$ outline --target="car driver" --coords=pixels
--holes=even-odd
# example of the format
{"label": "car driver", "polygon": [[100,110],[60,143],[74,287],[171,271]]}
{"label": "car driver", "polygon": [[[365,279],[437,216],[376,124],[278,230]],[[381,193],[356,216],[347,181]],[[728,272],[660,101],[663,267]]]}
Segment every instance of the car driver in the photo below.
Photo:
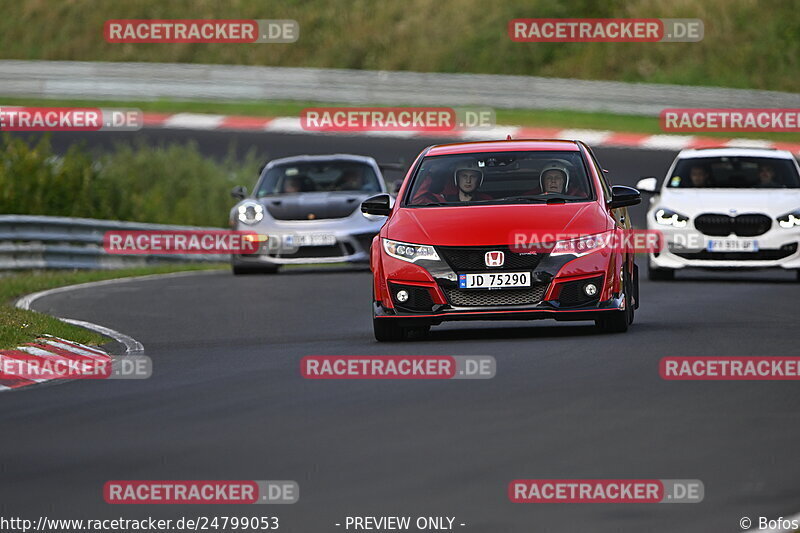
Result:
{"label": "car driver", "polygon": [[453,196],[447,200],[451,201],[466,202],[488,200],[493,199],[488,194],[478,191],[483,182],[483,172],[473,163],[472,162],[459,166],[454,173],[454,181],[457,188],[457,197]]}

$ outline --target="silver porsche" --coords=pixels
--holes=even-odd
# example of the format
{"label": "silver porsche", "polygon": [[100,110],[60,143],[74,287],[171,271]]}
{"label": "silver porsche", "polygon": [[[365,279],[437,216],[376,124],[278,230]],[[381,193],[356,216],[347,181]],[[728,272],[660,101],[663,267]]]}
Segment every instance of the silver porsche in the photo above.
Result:
{"label": "silver porsche", "polygon": [[371,241],[385,221],[385,217],[362,214],[360,208],[361,202],[371,196],[389,191],[379,166],[373,158],[355,155],[335,154],[337,155],[298,156],[272,160],[262,169],[254,190],[249,195],[243,186],[235,187],[230,194],[239,201],[230,211],[230,227],[235,230],[252,232],[252,237],[259,241],[257,253],[231,255],[233,274],[276,273],[281,265],[319,263],[368,263]]}

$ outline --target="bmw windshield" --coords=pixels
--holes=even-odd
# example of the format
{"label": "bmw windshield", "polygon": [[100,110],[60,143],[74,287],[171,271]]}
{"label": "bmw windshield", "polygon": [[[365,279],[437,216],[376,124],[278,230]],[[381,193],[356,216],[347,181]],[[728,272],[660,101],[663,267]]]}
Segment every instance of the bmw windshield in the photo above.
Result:
{"label": "bmw windshield", "polygon": [[420,164],[405,200],[405,205],[411,207],[456,206],[539,203],[585,202],[593,199],[594,195],[581,154],[575,151],[546,152],[542,151],[521,152],[476,153],[426,157]]}
{"label": "bmw windshield", "polygon": [[679,161],[667,182],[667,188],[706,188],[765,189],[800,188],[800,179],[793,161],[786,159],[755,157],[726,157],[689,158]]}

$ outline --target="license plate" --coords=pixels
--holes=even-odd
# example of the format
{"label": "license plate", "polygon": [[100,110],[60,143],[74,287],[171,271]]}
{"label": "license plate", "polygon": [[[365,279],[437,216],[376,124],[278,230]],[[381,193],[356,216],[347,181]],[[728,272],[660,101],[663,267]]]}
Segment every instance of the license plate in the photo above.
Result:
{"label": "license plate", "polygon": [[531,284],[531,272],[495,272],[493,273],[473,273],[459,274],[459,288],[464,289],[495,289],[510,288],[529,287]]}
{"label": "license plate", "polygon": [[293,235],[283,235],[283,245],[289,247],[314,246],[328,246],[336,244],[336,237],[332,234],[297,234]]}
{"label": "license plate", "polygon": [[758,244],[757,240],[749,239],[709,239],[707,242],[707,251],[712,252],[758,252]]}

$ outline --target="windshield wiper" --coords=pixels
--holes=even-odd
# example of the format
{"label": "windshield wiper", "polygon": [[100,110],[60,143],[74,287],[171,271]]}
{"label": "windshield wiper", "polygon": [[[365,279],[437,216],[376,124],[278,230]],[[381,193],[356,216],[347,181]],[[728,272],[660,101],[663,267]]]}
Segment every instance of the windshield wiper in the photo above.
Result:
{"label": "windshield wiper", "polygon": [[412,204],[412,207],[424,207],[435,206],[439,206],[454,205],[450,203],[440,202],[426,202],[428,203],[418,204]]}
{"label": "windshield wiper", "polygon": [[507,203],[521,202],[519,203],[545,203],[545,199],[539,197],[531,196],[516,196],[512,197],[506,197],[495,200],[498,202]]}

